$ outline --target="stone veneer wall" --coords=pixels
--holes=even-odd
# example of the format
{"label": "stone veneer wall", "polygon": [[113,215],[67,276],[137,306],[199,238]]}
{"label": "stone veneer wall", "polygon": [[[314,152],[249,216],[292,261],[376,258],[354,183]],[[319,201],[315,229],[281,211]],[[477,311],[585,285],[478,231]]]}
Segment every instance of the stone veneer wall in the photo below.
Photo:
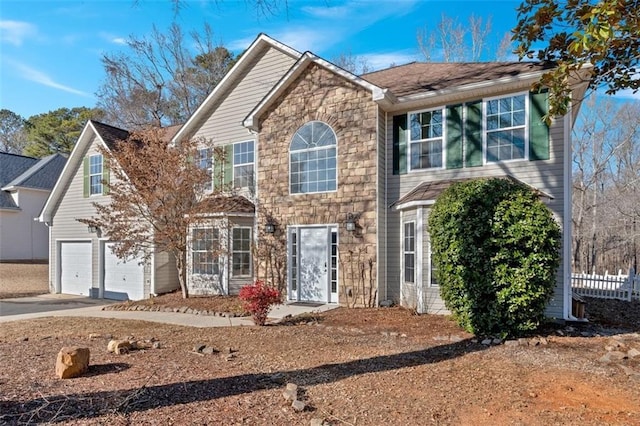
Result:
{"label": "stone veneer wall", "polygon": [[[376,304],[375,293],[377,289],[376,266],[376,250],[377,232],[376,209],[377,149],[377,106],[371,99],[371,92],[315,64],[311,64],[297,79],[290,84],[287,90],[260,119],[260,130],[258,138],[258,194],[261,210],[267,213],[260,217],[262,229],[267,214],[276,220],[282,238],[286,238],[284,232],[289,225],[319,224],[338,224],[339,258],[338,292],[341,304],[358,305]],[[301,125],[314,120],[323,121],[332,127],[337,137],[337,192],[289,195],[289,145],[294,134]],[[344,223],[348,212],[358,214],[358,229],[353,234],[345,230]]]}

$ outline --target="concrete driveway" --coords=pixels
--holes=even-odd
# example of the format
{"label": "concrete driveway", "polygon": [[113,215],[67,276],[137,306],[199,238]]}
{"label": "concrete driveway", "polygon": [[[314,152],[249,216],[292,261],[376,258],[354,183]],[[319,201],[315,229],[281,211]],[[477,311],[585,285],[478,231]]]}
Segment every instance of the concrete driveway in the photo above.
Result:
{"label": "concrete driveway", "polygon": [[20,315],[38,314],[64,310],[69,310],[107,305],[115,302],[102,299],[92,299],[87,297],[81,296],[58,294],[44,294],[38,296],[10,299],[4,299],[0,300],[0,317],[4,317]]}

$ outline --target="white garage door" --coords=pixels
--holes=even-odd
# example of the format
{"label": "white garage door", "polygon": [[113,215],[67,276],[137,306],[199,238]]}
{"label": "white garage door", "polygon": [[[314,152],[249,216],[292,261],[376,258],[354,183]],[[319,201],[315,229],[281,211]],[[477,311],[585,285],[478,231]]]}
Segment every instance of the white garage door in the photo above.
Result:
{"label": "white garage door", "polygon": [[92,285],[91,246],[91,242],[62,242],[60,245],[60,271],[61,293],[90,296],[90,290]]}
{"label": "white garage door", "polygon": [[108,299],[125,300],[139,300],[144,298],[144,266],[140,264],[139,259],[128,259],[124,261],[118,258],[110,249],[115,243],[105,243],[105,247],[103,251],[104,255],[104,298]]}

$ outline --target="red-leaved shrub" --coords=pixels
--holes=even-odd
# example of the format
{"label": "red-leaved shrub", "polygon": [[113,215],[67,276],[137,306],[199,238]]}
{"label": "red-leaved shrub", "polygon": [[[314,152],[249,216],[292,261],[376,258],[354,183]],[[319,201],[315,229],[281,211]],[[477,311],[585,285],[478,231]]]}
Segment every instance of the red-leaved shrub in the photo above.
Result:
{"label": "red-leaved shrub", "polygon": [[245,285],[240,289],[239,296],[243,303],[243,308],[251,314],[254,324],[262,326],[265,324],[268,313],[273,305],[281,302],[281,294],[279,290],[273,287],[266,285],[262,280],[258,280],[253,284]]}

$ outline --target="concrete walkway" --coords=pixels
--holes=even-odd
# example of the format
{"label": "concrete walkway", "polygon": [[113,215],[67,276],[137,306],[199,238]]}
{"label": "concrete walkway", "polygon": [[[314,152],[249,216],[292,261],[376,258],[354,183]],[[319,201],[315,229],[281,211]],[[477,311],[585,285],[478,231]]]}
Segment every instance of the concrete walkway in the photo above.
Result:
{"label": "concrete walkway", "polygon": [[[84,301],[95,301],[93,306],[80,306],[69,309],[64,309],[7,315],[0,316],[0,323],[48,317],[83,317],[139,320],[203,328],[210,327],[239,326],[253,326],[253,321],[249,318],[228,318],[213,316],[204,316],[184,313],[162,312],[102,310],[103,306],[110,303],[104,301],[57,294],[58,295],[43,295],[34,297],[17,299],[7,299],[0,301],[5,303],[18,302],[38,302],[55,301],[54,305],[59,305],[60,301],[66,298],[70,301],[74,298],[76,303],[81,303],[80,298]],[[338,305],[325,305],[317,306],[293,304],[275,306],[269,314],[269,322],[277,322],[289,316],[294,316],[305,313],[321,312],[336,308]]]}

